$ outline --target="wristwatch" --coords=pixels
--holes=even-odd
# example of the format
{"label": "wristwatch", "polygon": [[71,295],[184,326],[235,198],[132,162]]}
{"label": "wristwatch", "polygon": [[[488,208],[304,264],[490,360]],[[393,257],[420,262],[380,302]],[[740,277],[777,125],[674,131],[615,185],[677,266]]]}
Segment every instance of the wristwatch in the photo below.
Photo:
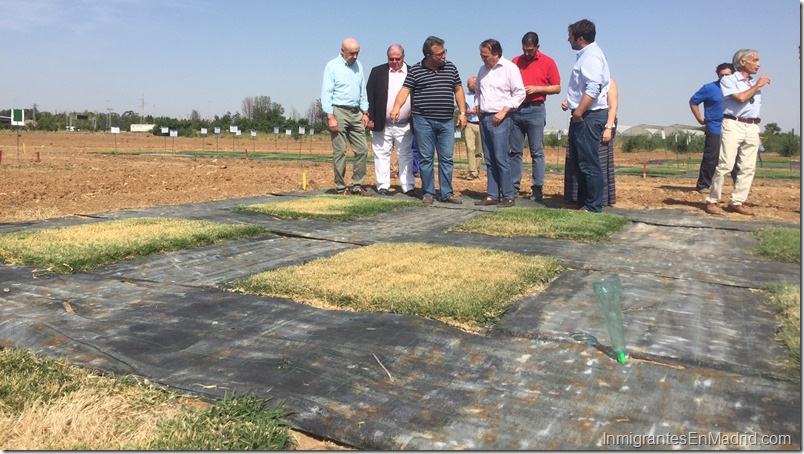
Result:
{"label": "wristwatch", "polygon": [[612,129],[615,127],[612,125],[607,125],[603,128],[606,129]]}

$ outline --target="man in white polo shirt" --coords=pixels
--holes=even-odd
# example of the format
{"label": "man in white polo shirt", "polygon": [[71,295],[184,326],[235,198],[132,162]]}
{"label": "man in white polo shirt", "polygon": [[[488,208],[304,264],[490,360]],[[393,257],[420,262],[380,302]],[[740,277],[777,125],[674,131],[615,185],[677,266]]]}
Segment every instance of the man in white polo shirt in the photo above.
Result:
{"label": "man in white polo shirt", "polygon": [[754,215],[744,204],[749,194],[754,176],[758,149],[760,145],[759,129],[761,100],[761,88],[771,82],[765,73],[756,81],[751,80],[751,76],[757,74],[760,67],[759,52],[752,49],[741,49],[734,54],[733,62],[736,72],[721,79],[720,83],[724,107],[719,161],[706,202],[706,212],[712,214],[723,214],[719,203],[726,175],[733,169],[735,162],[739,157],[740,167],[727,211],[745,215]]}

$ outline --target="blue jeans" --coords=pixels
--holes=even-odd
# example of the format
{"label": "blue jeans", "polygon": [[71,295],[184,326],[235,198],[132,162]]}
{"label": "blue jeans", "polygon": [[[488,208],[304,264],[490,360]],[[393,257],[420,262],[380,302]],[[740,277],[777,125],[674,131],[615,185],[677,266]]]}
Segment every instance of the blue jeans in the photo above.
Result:
{"label": "blue jeans", "polygon": [[543,145],[544,139],[544,128],[546,124],[546,110],[543,103],[519,108],[514,113],[512,119],[513,123],[510,136],[510,164],[513,181],[514,191],[518,192],[520,188],[520,182],[522,174],[522,166],[523,150],[526,134],[528,139],[530,154],[532,161],[532,167],[531,186],[543,186],[544,182],[545,164]]}
{"label": "blue jeans", "polygon": [[506,116],[502,122],[495,126],[492,122],[494,114],[482,114],[480,120],[480,128],[487,171],[487,187],[488,197],[500,201],[500,197],[511,200],[515,198],[516,193],[514,189],[512,176],[508,153],[512,123],[511,115]]}
{"label": "blue jeans", "polygon": [[453,194],[452,184],[454,140],[455,130],[452,119],[442,120],[432,119],[420,116],[412,116],[414,131],[419,154],[419,170],[422,186],[423,196],[435,196],[434,163],[434,157],[437,149],[438,157],[440,200],[444,200]]}
{"label": "blue jeans", "polygon": [[580,122],[570,122],[568,141],[570,161],[574,161],[575,170],[578,177],[578,201],[590,212],[601,212],[603,199],[603,179],[598,150],[601,138],[608,116],[608,109],[603,109],[595,111],[587,111]]}

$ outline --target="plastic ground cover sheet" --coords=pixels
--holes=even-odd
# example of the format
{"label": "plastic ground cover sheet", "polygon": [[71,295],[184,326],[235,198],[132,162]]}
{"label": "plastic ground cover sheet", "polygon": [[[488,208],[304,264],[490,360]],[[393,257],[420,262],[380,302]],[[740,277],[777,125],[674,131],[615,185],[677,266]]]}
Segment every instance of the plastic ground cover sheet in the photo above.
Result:
{"label": "plastic ground cover sheet", "polygon": [[[65,276],[46,274],[29,267],[0,266],[0,283],[9,290],[0,294],[0,341],[104,371],[138,374],[172,387],[212,398],[235,392],[251,392],[285,401],[295,428],[363,449],[552,449],[711,448],[722,442],[763,449],[801,448],[800,370],[790,370],[774,337],[775,317],[760,289],[772,281],[800,282],[800,267],[752,256],[753,231],[767,224],[721,220],[678,211],[610,211],[627,216],[632,222],[605,244],[531,238],[500,238],[448,231],[448,227],[491,211],[467,204],[408,209],[354,222],[284,221],[256,213],[234,211],[233,206],[306,196],[292,193],[279,197],[262,197],[110,213],[94,218],[66,218],[38,223],[1,225],[0,232],[144,216],[164,216],[261,224],[273,234],[107,266],[90,273]],[[421,241],[558,257],[569,268],[543,292],[519,300],[487,336],[469,334],[437,322],[405,315],[324,311],[287,300],[228,292],[225,284],[254,273],[300,263],[372,243]],[[608,274],[622,278],[622,301],[628,361],[624,366],[612,359],[606,326],[590,282]],[[772,441],[789,441],[790,445],[767,445]]]}

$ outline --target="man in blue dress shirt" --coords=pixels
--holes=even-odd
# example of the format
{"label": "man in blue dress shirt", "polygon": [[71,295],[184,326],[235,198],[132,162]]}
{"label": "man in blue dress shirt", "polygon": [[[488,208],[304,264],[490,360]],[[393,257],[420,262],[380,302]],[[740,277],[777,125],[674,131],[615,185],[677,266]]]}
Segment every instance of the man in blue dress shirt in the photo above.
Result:
{"label": "man in blue dress shirt", "polygon": [[[353,194],[367,196],[372,195],[362,187],[366,174],[367,146],[365,130],[369,120],[368,111],[368,103],[362,66],[357,60],[360,49],[358,42],[350,37],[342,42],[340,55],[326,64],[324,73],[321,100],[323,112],[327,114],[328,126],[332,138],[334,178],[338,194]],[[350,144],[355,157],[350,187],[346,185],[345,178],[347,142]]]}
{"label": "man in blue dress shirt", "polygon": [[583,205],[578,209],[582,211],[602,212],[603,188],[603,179],[598,150],[604,128],[608,119],[608,102],[607,98],[610,82],[610,72],[606,57],[595,41],[596,33],[595,24],[588,20],[584,19],[568,26],[568,40],[573,50],[577,50],[575,66],[572,71],[567,91],[567,107],[572,111],[568,137],[569,154],[575,163],[575,171],[578,176],[578,202]]}

